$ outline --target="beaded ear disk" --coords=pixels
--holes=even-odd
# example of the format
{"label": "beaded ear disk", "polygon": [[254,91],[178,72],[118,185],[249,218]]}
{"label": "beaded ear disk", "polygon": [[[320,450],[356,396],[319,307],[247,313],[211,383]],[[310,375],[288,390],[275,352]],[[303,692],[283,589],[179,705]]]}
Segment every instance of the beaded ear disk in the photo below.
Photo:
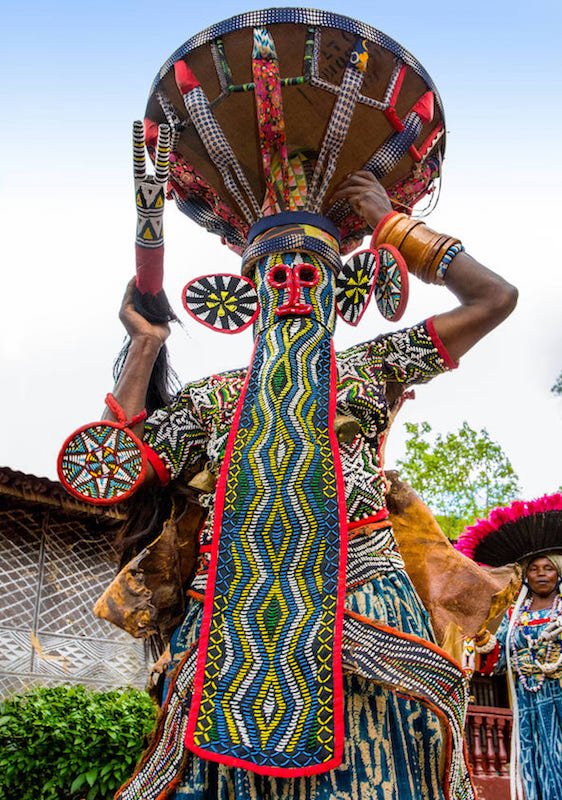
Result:
{"label": "beaded ear disk", "polygon": [[374,289],[376,303],[382,316],[391,321],[399,321],[403,315],[406,308],[409,294],[409,283],[408,272],[405,260],[395,247],[388,245],[383,245],[378,248],[380,264]]}
{"label": "beaded ear disk", "polygon": [[460,552],[477,562],[496,567],[520,561],[527,556],[543,552],[562,551],[562,494],[555,494],[527,502],[517,501],[508,506],[496,508],[490,512],[487,519],[479,520],[473,525],[464,529],[455,545]]}
{"label": "beaded ear disk", "polygon": [[62,447],[57,460],[57,468],[59,479],[66,490],[78,499],[92,504],[109,505],[122,501],[138,488],[144,479],[147,461],[144,445],[129,428],[146,417],[145,410],[128,421],[124,412],[111,395],[107,395],[106,403],[117,417],[117,421],[104,420],[81,427],[67,438]]}
{"label": "beaded ear disk", "polygon": [[348,324],[355,326],[359,323],[369,303],[379,269],[379,257],[376,251],[366,249],[357,253],[343,265],[336,279],[336,301],[339,314]]}
{"label": "beaded ear disk", "polygon": [[360,251],[345,263],[336,279],[336,301],[339,314],[349,325],[356,326],[366,310],[374,290],[377,306],[382,316],[391,321],[397,321],[402,317],[407,304],[409,289],[407,266],[401,254],[392,246],[384,245],[377,249],[368,249]]}
{"label": "beaded ear disk", "polygon": [[217,274],[199,277],[189,282],[184,288],[182,298],[185,309],[194,319],[213,330],[231,334],[243,331],[255,321],[259,312],[259,304],[254,283],[249,278],[227,274]]}

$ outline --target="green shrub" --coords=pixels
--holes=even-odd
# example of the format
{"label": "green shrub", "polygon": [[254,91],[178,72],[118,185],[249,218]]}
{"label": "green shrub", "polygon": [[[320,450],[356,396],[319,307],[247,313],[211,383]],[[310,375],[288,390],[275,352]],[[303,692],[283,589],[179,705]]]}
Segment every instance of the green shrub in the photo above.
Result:
{"label": "green shrub", "polygon": [[156,710],[147,694],[131,688],[102,692],[91,691],[80,685],[63,685],[55,687],[39,687],[0,702],[0,800],[110,800],[119,786],[130,776],[145,744],[145,736],[153,727]]}

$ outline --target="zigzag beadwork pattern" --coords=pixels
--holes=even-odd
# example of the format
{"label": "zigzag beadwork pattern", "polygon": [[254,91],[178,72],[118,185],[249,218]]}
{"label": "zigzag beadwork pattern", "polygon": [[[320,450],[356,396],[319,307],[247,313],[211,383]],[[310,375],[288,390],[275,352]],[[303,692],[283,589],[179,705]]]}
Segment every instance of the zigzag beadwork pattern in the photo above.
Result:
{"label": "zigzag beadwork pattern", "polygon": [[346,610],[344,622],[342,657],[348,668],[367,678],[391,687],[396,691],[420,700],[438,713],[444,723],[448,746],[445,751],[448,760],[444,790],[447,800],[473,800],[474,793],[465,757],[463,733],[468,697],[468,682],[460,666],[439,648],[416,636],[405,634]]}
{"label": "zigzag beadwork pattern", "polygon": [[[333,323],[333,278],[325,268],[314,305],[320,318],[300,317],[268,323],[258,338],[247,384],[239,402],[240,417],[233,429],[218,488],[211,568],[207,590],[198,675],[186,742],[197,754],[271,774],[292,775],[320,771],[338,763],[342,746],[339,707],[341,673],[337,650],[337,616],[342,614],[345,543],[340,541],[343,496],[334,461],[335,436],[330,428],[335,406],[335,362],[328,320]],[[261,303],[264,319],[283,301],[283,289],[273,289],[265,279],[258,284],[272,298]],[[275,256],[258,265],[262,272],[274,267]]]}
{"label": "zigzag beadwork pattern", "polygon": [[[214,602],[201,704],[193,738],[196,748],[264,766],[290,770],[315,766],[333,759],[335,751],[333,627],[336,607],[340,553],[338,503],[327,416],[330,369],[330,340],[320,326],[308,320],[282,322],[265,335],[261,351],[256,353],[228,471],[221,529]],[[303,366],[306,377],[291,375],[297,364]],[[290,357],[285,350],[288,337],[295,352]],[[214,730],[221,732],[218,741],[213,739]]]}

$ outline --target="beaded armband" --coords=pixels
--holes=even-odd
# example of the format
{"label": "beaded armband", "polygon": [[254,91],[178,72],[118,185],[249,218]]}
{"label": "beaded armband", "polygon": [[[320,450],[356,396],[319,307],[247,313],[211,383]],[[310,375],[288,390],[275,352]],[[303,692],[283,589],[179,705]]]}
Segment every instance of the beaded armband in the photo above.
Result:
{"label": "beaded armband", "polygon": [[129,428],[146,418],[145,410],[128,420],[125,413],[110,393],[106,397],[106,404],[116,417],[116,421],[104,420],[81,427],[67,438],[60,451],[57,463],[57,471],[62,485],[70,494],[83,501],[99,505],[110,505],[124,500],[140,487],[145,475],[147,460],[144,444]]}

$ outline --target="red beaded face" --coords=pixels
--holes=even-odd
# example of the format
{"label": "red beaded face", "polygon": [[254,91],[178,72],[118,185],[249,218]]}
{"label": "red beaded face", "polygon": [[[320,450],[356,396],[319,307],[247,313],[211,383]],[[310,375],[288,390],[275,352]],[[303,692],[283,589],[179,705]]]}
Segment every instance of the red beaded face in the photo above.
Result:
{"label": "red beaded face", "polygon": [[312,304],[301,302],[301,287],[312,287],[318,285],[319,279],[319,271],[314,265],[307,263],[284,264],[280,263],[271,268],[267,274],[267,281],[274,289],[285,290],[283,303],[275,309],[276,316],[298,315],[302,316],[309,315],[312,311]]}

